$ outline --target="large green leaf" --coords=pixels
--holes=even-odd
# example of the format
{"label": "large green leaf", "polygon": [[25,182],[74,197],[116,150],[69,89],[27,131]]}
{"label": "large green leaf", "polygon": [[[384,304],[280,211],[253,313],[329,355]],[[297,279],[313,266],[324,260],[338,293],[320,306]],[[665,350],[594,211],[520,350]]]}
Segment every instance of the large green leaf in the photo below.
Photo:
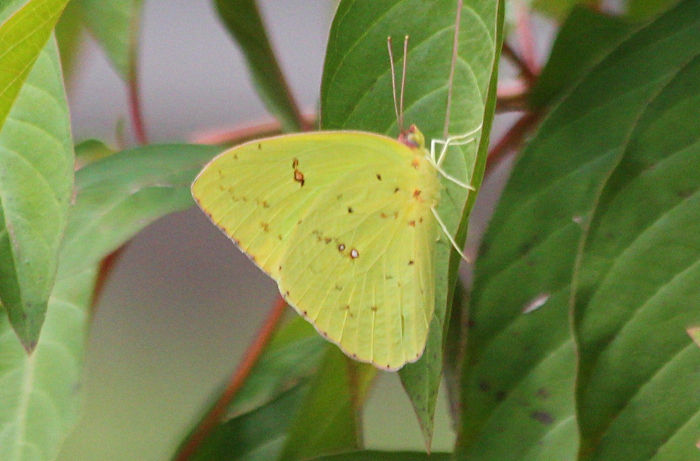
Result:
{"label": "large green leaf", "polygon": [[81,9],[78,1],[74,0],[69,2],[55,28],[55,33],[59,48],[65,84],[69,88],[76,65],[76,59],[78,58],[82,43],[82,26]]}
{"label": "large green leaf", "polygon": [[192,203],[188,188],[196,173],[220,149],[210,147],[184,146],[153,146],[121,153],[94,163],[80,170],[76,176],[76,202],[72,208],[60,256],[60,263],[55,286],[50,298],[44,329],[34,352],[27,356],[5,319],[0,320],[0,440],[0,457],[3,461],[48,460],[55,458],[60,444],[76,420],[79,403],[79,389],[89,306],[97,267],[100,260],[145,226],[162,215],[189,207]]}
{"label": "large green leaf", "polygon": [[334,346],[327,346],[327,350],[320,367],[310,384],[308,392],[294,421],[290,426],[288,438],[279,460],[298,461],[321,455],[330,454],[361,448],[362,433],[359,421],[360,407],[365,398],[369,383],[376,374],[376,369],[370,365],[353,362]]}
{"label": "large green leaf", "polygon": [[247,60],[249,69],[254,83],[260,96],[270,112],[277,117],[285,131],[296,131],[303,128],[300,124],[301,116],[278,63],[268,37],[255,0],[216,0],[216,4],[220,17],[228,30],[240,46],[243,53]]}
{"label": "large green leaf", "polygon": [[203,461],[209,460],[250,461],[267,461],[276,459],[283,448],[288,436],[287,431],[290,425],[298,411],[304,395],[308,390],[308,386],[300,384],[287,391],[274,400],[250,412],[231,419],[215,428],[192,457],[187,459]]}
{"label": "large green leaf", "polygon": [[635,128],[626,142],[622,159],[607,182],[594,213],[583,251],[578,272],[574,311],[579,364],[577,384],[577,411],[582,439],[580,459],[593,460],[688,460],[700,456],[695,444],[700,434],[700,352],[686,333],[686,328],[700,323],[700,118],[698,112],[700,91],[700,2],[688,0],[637,37],[652,45],[638,54],[639,63],[652,61],[652,53],[668,53],[682,47],[689,49],[690,59],[669,67],[673,77],[658,88],[639,115]]}
{"label": "large green leaf", "polygon": [[637,27],[631,23],[620,18],[599,13],[585,7],[576,7],[571,13],[561,27],[553,44],[549,59],[529,94],[530,105],[535,108],[541,108],[549,105],[560,99],[577,84],[580,78],[584,75],[608,53],[613,49]]}
{"label": "large green leaf", "polygon": [[125,81],[131,78],[136,64],[138,37],[142,0],[73,0],[81,10],[83,19],[88,29],[95,37],[103,49],[116,70]]}
{"label": "large green leaf", "polygon": [[[416,123],[428,139],[443,138],[454,36],[457,1],[433,0],[379,0],[371,2],[341,1],[331,29],[323,74],[321,98],[321,124],[324,129],[359,129],[397,136],[398,129],[394,114],[390,67],[386,47],[387,36],[393,36],[398,46],[406,34],[410,36],[407,64],[405,104],[405,120],[409,123]],[[462,11],[457,61],[452,88],[452,99],[449,134],[461,134],[484,124],[479,142],[450,150],[445,168],[456,177],[469,178],[478,189],[483,174],[488,136],[495,100],[495,75],[501,38],[502,2],[479,0],[466,0]],[[436,304],[426,351],[418,362],[406,366],[400,372],[403,383],[418,415],[427,443],[432,437],[434,412],[442,367],[442,348],[452,290],[456,281],[456,259],[449,265],[452,249],[447,239],[441,238],[437,251]],[[450,232],[455,233],[462,226],[457,241],[463,243],[467,217],[475,196],[446,181],[438,211]],[[402,67],[403,59],[396,45],[395,52],[398,68]]]}
{"label": "large green leaf", "polygon": [[434,453],[430,454],[415,452],[388,452],[369,450],[334,455],[324,456],[312,459],[312,461],[446,461],[451,458],[451,454],[441,453]]}
{"label": "large green leaf", "polygon": [[588,7],[599,5],[599,0],[531,0],[531,8],[541,13],[561,21],[565,20],[568,14],[578,5],[585,5]]}
{"label": "large green leaf", "polygon": [[672,5],[678,2],[678,0],[626,0],[626,3],[629,16],[635,19],[646,19],[658,14],[667,9]]}
{"label": "large green leaf", "polygon": [[3,47],[0,53],[0,127],[2,126],[17,96],[42,49],[48,40],[56,23],[69,0],[30,0],[19,9],[15,11],[15,7],[19,6],[20,2],[11,0],[0,6],[0,43]]}
{"label": "large green leaf", "polygon": [[59,246],[65,226],[73,179],[73,156],[69,117],[55,42],[46,43],[66,2],[30,1],[17,11],[18,2],[10,2],[0,13],[0,42],[3,46],[0,56],[0,299],[6,310],[15,331],[27,350],[32,350],[40,333],[50,292],[54,283]]}
{"label": "large green leaf", "polygon": [[462,420],[457,450],[460,459],[572,459],[576,456],[573,389],[575,356],[569,326],[568,304],[576,254],[583,234],[582,223],[587,222],[603,184],[629,143],[631,134],[653,99],[700,50],[697,14],[700,4],[690,1],[681,8],[640,31],[624,42],[589,73],[543,124],[537,135],[518,160],[485,237],[476,271],[470,309],[470,327],[463,369]]}
{"label": "large green leaf", "polygon": [[302,318],[294,315],[294,318],[281,328],[272,339],[244,384],[236,395],[228,411],[229,416],[237,415],[251,410],[269,401],[292,384],[310,376],[317,369],[325,351],[325,341],[320,337],[312,326]]}

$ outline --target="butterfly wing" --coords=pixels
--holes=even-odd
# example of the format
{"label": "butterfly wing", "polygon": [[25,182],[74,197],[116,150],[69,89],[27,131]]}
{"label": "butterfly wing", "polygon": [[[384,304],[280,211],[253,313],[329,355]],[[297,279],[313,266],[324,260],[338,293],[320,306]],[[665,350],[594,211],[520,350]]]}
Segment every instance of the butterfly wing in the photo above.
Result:
{"label": "butterfly wing", "polygon": [[192,194],[198,204],[214,223],[242,249],[253,261],[273,278],[278,279],[277,267],[282,254],[289,243],[289,237],[301,216],[307,212],[314,199],[342,177],[369,163],[388,164],[396,161],[396,153],[391,148],[396,142],[390,138],[359,132],[316,132],[274,137],[246,143],[228,150],[213,159],[196,178],[192,186]]}
{"label": "butterfly wing", "polygon": [[195,199],[211,220],[241,248],[255,263],[276,280],[288,302],[330,340],[339,345],[348,355],[384,368],[395,369],[419,357],[424,347],[434,302],[433,257],[436,232],[430,209],[437,199],[439,184],[436,176],[420,153],[390,138],[369,133],[344,131],[308,133],[275,137],[247,143],[224,152],[209,163],[193,183],[192,192]]}
{"label": "butterfly wing", "polygon": [[393,173],[390,168],[382,170],[382,181],[378,181],[373,170],[359,171],[353,178],[345,178],[318,199],[292,235],[293,242],[283,256],[280,267],[280,289],[287,300],[326,337],[338,345],[349,356],[391,371],[419,358],[424,349],[434,305],[434,248],[436,236],[436,226],[427,203],[417,201],[412,195],[416,185],[409,174],[395,167]]}

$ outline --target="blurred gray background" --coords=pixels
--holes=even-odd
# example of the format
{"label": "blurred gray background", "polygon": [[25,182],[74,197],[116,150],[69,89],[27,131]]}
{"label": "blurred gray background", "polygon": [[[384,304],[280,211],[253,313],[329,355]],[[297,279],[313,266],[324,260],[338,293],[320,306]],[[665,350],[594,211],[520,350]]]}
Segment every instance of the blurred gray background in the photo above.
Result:
{"label": "blurred gray background", "polygon": [[[200,410],[235,367],[277,294],[276,286],[211,225],[197,209],[161,219],[136,237],[128,246],[105,287],[91,327],[84,384],[85,395],[84,416],[65,445],[61,460],[166,460]],[[144,113],[151,142],[183,142],[205,131],[269,119],[248,78],[242,56],[217,19],[211,0],[146,0],[144,9],[141,45],[141,76]],[[260,2],[278,57],[303,110],[313,111],[317,104],[326,39],[336,2],[325,0],[269,0]],[[93,41],[88,38],[69,91],[75,141],[96,138],[114,143],[117,123],[124,123],[129,132],[124,86]],[[383,449],[424,449],[422,439],[412,410],[395,374],[382,373],[370,396],[365,415],[367,447]],[[472,254],[508,168],[507,162],[490,176],[471,221],[469,250]],[[440,399],[433,450],[449,450],[454,439],[443,394]],[[496,138],[513,117],[500,117],[492,138]],[[544,32],[541,49],[548,42]],[[470,269],[462,267],[466,278]]]}

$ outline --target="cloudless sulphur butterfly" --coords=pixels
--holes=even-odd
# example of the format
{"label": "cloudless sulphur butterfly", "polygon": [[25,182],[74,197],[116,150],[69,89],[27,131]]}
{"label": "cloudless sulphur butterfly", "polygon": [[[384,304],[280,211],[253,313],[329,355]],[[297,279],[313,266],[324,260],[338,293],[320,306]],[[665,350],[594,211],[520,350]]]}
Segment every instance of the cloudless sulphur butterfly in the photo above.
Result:
{"label": "cloudless sulphur butterfly", "polygon": [[436,170],[429,162],[420,132],[412,126],[402,142],[385,136],[356,131],[335,131],[294,134],[253,141],[226,151],[211,161],[191,185],[194,198],[211,220],[245,252],[256,264],[276,281],[284,298],[325,337],[336,344],[349,356],[392,371],[420,357],[423,352],[434,307],[434,249],[439,230],[430,209],[438,203],[440,185]]}

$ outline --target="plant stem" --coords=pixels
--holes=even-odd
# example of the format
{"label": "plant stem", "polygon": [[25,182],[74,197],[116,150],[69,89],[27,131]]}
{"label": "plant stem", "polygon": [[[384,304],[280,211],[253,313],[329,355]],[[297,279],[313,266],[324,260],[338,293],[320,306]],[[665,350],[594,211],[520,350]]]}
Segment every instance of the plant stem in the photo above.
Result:
{"label": "plant stem", "polygon": [[219,398],[189,436],[175,456],[175,461],[185,461],[195,454],[200,445],[221,420],[231,402],[246,380],[267,345],[278,325],[287,305],[280,295],[276,301],[252,343],[250,344],[237,368],[230,378],[226,387]]}
{"label": "plant stem", "polygon": [[[243,125],[230,129],[212,130],[194,134],[191,138],[191,142],[199,144],[239,144],[246,141],[259,138],[265,136],[269,136],[282,133],[282,126],[280,122],[276,120],[266,121]],[[302,117],[304,121],[304,126],[311,127],[314,125],[316,119],[315,114],[304,114]]]}
{"label": "plant stem", "polygon": [[486,173],[492,172],[508,153],[515,150],[521,143],[530,130],[540,118],[540,112],[527,112],[513,125],[490,151],[487,158]]}
{"label": "plant stem", "polygon": [[500,113],[512,111],[525,111],[528,107],[528,94],[529,88],[527,84],[521,80],[507,84],[503,84],[498,86],[497,95],[496,112]]}
{"label": "plant stem", "polygon": [[534,83],[537,77],[531,70],[527,64],[513,49],[507,42],[504,42],[502,50],[504,55],[517,66],[520,73],[523,79],[527,80],[528,86]]}
{"label": "plant stem", "polygon": [[518,33],[518,41],[520,50],[522,55],[523,61],[531,75],[536,76],[540,71],[538,61],[535,50],[534,39],[530,17],[527,5],[521,0],[516,4],[517,14],[516,28]]}
{"label": "plant stem", "polygon": [[102,259],[96,279],[94,287],[90,310],[91,314],[95,312],[97,304],[101,298],[106,281],[113,271],[116,264],[122,255],[128,243],[126,243]]}
{"label": "plant stem", "polygon": [[[148,143],[148,138],[144,122],[141,101],[139,79],[136,62],[132,62],[130,74],[127,84],[128,98],[128,103],[130,115],[135,137],[138,143],[143,145]],[[131,59],[135,61],[135,57]]]}

